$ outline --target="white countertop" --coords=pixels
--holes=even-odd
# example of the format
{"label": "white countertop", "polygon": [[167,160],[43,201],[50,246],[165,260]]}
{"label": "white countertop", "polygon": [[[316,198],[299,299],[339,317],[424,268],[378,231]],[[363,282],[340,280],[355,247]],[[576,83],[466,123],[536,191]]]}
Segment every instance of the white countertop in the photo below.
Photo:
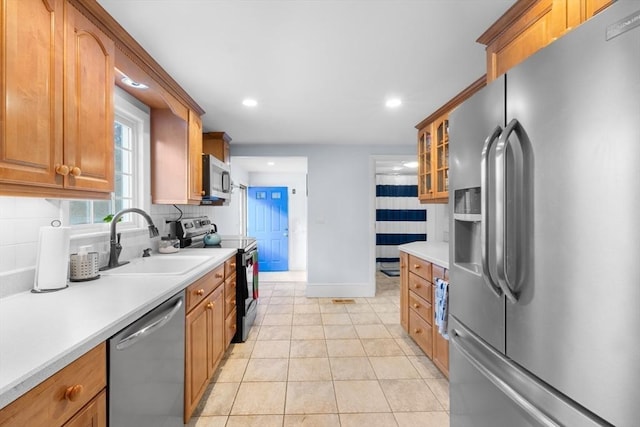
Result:
{"label": "white countertop", "polygon": [[[164,275],[114,276],[102,275],[100,279],[88,282],[70,283],[69,288],[56,292],[36,294],[27,291],[0,299],[0,408],[4,407],[100,343],[106,340],[170,297],[182,290],[195,280],[222,263],[237,251],[236,249],[208,248],[208,249],[184,249],[172,255],[209,255],[209,260],[182,275]],[[155,258],[163,254],[153,254]]]}
{"label": "white countertop", "polygon": [[413,242],[399,246],[399,250],[405,252],[423,259],[445,268],[449,268],[449,242],[433,242],[421,241],[419,242]]}

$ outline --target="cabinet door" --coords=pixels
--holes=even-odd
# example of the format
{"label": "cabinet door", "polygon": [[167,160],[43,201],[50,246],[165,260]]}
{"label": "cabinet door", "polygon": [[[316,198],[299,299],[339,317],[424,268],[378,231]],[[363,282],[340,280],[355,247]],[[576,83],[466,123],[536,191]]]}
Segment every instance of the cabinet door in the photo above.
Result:
{"label": "cabinet door", "polygon": [[104,390],[90,402],[70,420],[63,427],[107,427],[106,404],[106,390]]}
{"label": "cabinet door", "polygon": [[62,2],[58,0],[0,0],[0,52],[2,63],[0,70],[0,90],[4,104],[0,109],[0,182],[61,187],[64,179],[54,169],[63,162],[62,135],[62,93],[63,17]]}
{"label": "cabinet door", "polygon": [[194,309],[186,316],[186,333],[185,338],[186,342],[185,357],[185,423],[187,423],[199,401],[208,383],[209,378],[208,371],[208,359],[211,340],[209,337],[209,324],[210,320],[208,312],[210,311],[207,307],[209,303],[209,299],[205,299]]}
{"label": "cabinet door", "polygon": [[189,202],[199,203],[202,199],[203,192],[202,183],[202,126],[201,119],[195,112],[190,110],[189,113],[188,136],[189,156]]}
{"label": "cabinet door", "polygon": [[409,282],[409,273],[408,254],[404,252],[400,252],[400,321],[401,325],[405,331],[408,331],[409,323],[409,308],[408,304]]}
{"label": "cabinet door", "polygon": [[69,173],[65,178],[65,187],[69,188],[107,192],[113,191],[114,173],[114,102],[113,97],[115,44],[91,22],[72,6],[66,4],[65,96],[64,100],[65,116],[64,139],[64,153],[65,163],[69,168]]}
{"label": "cabinet door", "polygon": [[419,200],[428,200],[433,198],[432,158],[432,144],[431,125],[429,124],[418,132],[418,159],[419,163],[418,182]]}
{"label": "cabinet door", "polygon": [[225,349],[224,337],[225,335],[225,314],[224,285],[221,285],[211,294],[208,314],[210,317],[210,330],[209,335],[211,342],[211,351],[208,363],[208,371],[209,377],[212,377],[218,364],[221,359]]}
{"label": "cabinet door", "polygon": [[[437,327],[434,322],[432,331],[433,335],[433,349],[432,360],[435,365],[442,371],[444,375],[448,377],[449,361],[449,344],[448,340],[444,339],[439,332]],[[434,284],[432,294],[432,301],[435,301],[435,286]],[[435,316],[435,309],[434,314]]]}
{"label": "cabinet door", "polygon": [[449,156],[449,125],[448,116],[446,115],[439,118],[434,124],[435,142],[433,146],[433,152],[432,173],[434,181],[433,184],[433,199],[444,199],[448,200],[449,164],[448,160]]}

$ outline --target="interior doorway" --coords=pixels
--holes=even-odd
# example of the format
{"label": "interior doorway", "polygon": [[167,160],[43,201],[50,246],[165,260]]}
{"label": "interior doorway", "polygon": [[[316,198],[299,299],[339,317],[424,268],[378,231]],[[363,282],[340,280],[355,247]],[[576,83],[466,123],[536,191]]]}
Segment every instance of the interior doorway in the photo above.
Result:
{"label": "interior doorway", "polygon": [[386,157],[380,156],[375,158],[374,194],[375,200],[373,204],[374,208],[375,228],[374,248],[376,277],[380,277],[381,272],[385,277],[399,277],[399,246],[406,243],[427,239],[427,214],[426,207],[419,202],[417,184],[417,163],[414,158],[408,157],[390,156]]}
{"label": "interior doorway", "polygon": [[266,272],[289,271],[289,241],[288,237],[289,225],[288,187],[248,187],[248,234],[257,239],[258,249],[260,256],[260,271]]}
{"label": "interior doorway", "polygon": [[[308,222],[307,205],[307,157],[231,156],[232,178],[235,184],[241,184],[247,187],[288,187],[288,210],[289,220],[288,241],[289,245],[288,258],[288,272],[266,272],[261,268],[260,279],[270,281],[273,275],[273,280],[302,282],[306,281],[307,263],[307,226]],[[245,222],[248,222],[248,211],[245,215]],[[247,235],[251,234],[247,228]]]}

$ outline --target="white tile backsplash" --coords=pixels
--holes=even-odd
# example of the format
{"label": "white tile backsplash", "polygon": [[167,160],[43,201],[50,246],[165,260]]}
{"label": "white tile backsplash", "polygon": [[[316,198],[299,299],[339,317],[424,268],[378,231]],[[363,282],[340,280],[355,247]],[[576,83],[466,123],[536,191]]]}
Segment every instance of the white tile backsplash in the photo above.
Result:
{"label": "white tile backsplash", "polygon": [[[38,239],[40,227],[50,225],[52,220],[61,220],[61,201],[48,199],[19,197],[0,197],[0,298],[17,292],[26,291],[32,288],[36,263]],[[121,243],[123,247],[120,259],[125,260],[141,256],[143,249],[150,247],[156,252],[159,239],[150,239],[146,227],[142,229],[118,230],[122,235]],[[76,253],[80,246],[92,245],[92,250],[100,252],[100,265],[104,265],[108,262],[109,240],[108,227],[105,231],[82,236],[72,236],[70,244],[70,253]],[[166,221],[177,219],[181,213],[172,205],[151,205],[150,214],[161,235],[166,235],[169,231]],[[207,215],[213,220],[213,212],[210,206],[187,206],[179,205],[185,217]]]}

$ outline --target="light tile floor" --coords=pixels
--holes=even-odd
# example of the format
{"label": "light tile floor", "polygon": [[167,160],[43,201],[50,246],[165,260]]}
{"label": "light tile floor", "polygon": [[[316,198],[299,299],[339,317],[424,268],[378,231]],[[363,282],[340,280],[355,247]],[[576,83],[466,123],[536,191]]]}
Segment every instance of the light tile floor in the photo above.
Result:
{"label": "light tile floor", "polygon": [[378,273],[376,298],[355,298],[355,304],[334,304],[330,298],[305,298],[305,283],[282,281],[262,281],[257,320],[246,343],[231,344],[190,423],[189,427],[292,427],[296,426],[315,427],[444,427],[449,425],[448,382],[399,325],[399,280]]}

